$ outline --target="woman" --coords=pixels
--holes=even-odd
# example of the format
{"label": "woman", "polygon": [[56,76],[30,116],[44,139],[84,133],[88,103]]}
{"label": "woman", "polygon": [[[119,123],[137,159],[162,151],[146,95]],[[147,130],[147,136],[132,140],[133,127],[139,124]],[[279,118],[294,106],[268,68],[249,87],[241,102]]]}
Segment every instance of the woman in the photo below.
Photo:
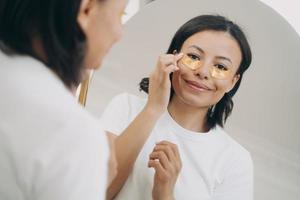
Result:
{"label": "woman", "polygon": [[[118,163],[118,174],[108,189],[109,197],[124,200],[157,199],[188,199],[248,200],[252,199],[252,187],[253,181],[252,162],[250,154],[229,136],[225,132],[222,128],[233,108],[232,98],[238,89],[244,73],[248,68],[251,62],[251,51],[245,35],[237,25],[222,16],[203,15],[192,19],[182,26],[175,35],[166,54],[160,56],[155,69],[149,79],[143,79],[140,85],[142,90],[149,94],[146,100],[127,94],[122,94],[115,97],[105,111],[102,117],[102,122],[105,130],[116,136],[116,155]],[[153,171],[147,167],[154,168]]]}
{"label": "woman", "polygon": [[106,136],[99,122],[78,104],[74,95],[76,87],[85,77],[85,70],[98,68],[107,52],[111,47],[121,36],[122,32],[121,17],[125,8],[127,0],[74,0],[70,1],[62,0],[43,1],[39,0],[1,0],[0,5],[0,88],[1,92],[0,111],[0,199],[11,200],[31,199],[48,200],[105,199],[105,195],[107,180],[109,150]]}

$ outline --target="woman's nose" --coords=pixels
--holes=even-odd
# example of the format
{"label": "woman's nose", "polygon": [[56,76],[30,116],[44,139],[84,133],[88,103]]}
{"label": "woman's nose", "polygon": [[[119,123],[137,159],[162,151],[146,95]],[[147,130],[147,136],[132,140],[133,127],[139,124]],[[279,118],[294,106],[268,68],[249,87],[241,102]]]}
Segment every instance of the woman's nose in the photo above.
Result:
{"label": "woman's nose", "polygon": [[196,69],[194,70],[194,74],[201,79],[208,79],[210,76],[210,72],[209,67],[210,69],[210,63],[208,63],[202,62],[200,66]]}

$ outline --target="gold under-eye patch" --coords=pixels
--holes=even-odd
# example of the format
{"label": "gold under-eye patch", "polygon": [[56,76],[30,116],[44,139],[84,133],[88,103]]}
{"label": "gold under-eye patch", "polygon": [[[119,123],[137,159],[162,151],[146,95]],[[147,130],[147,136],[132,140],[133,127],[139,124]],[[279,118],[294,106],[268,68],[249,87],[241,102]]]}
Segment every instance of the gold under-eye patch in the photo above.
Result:
{"label": "gold under-eye patch", "polygon": [[214,66],[210,68],[210,73],[213,78],[220,79],[227,79],[229,77],[230,73],[230,72],[228,69],[227,71],[223,70],[220,69]]}
{"label": "gold under-eye patch", "polygon": [[[192,70],[196,70],[200,68],[202,65],[202,61],[193,59],[189,56],[187,54],[183,54],[185,55],[180,59],[179,64],[181,64],[187,67]],[[212,66],[209,68],[210,76],[216,79],[226,79],[228,78],[230,74],[230,70],[228,69],[221,69],[216,66]]]}
{"label": "gold under-eye patch", "polygon": [[193,70],[195,70],[199,68],[200,66],[201,68],[201,62],[199,60],[195,60],[188,56],[189,55],[184,54],[184,56],[180,59],[180,63],[189,68]]}

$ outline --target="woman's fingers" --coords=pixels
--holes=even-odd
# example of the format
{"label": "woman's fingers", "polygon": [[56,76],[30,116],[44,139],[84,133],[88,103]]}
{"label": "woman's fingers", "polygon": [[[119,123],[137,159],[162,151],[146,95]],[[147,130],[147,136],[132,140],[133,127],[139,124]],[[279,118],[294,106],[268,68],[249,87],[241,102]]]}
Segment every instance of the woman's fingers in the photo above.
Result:
{"label": "woman's fingers", "polygon": [[178,60],[182,57],[183,54],[181,53],[179,54],[174,55],[172,54],[164,54],[159,56],[157,66],[155,70],[153,72],[150,77],[156,81],[157,82],[163,81],[164,82],[169,81],[169,76],[171,73],[176,71],[180,69],[179,68],[177,65]]}
{"label": "woman's fingers", "polygon": [[167,76],[168,75],[173,72],[179,70],[178,66],[176,65],[172,65],[174,64],[168,66],[162,71],[166,72]]}
{"label": "woman's fingers", "polygon": [[161,164],[158,160],[149,160],[148,165],[148,167],[153,168],[154,168],[156,172],[161,174],[166,172],[165,171],[165,170]]}
{"label": "woman's fingers", "polygon": [[153,152],[156,152],[163,151],[166,155],[169,161],[172,162],[176,157],[174,153],[172,148],[169,145],[157,144],[154,148]]}
{"label": "woman's fingers", "polygon": [[184,53],[179,53],[181,54],[172,55],[174,54],[165,54],[160,56],[159,59],[159,64],[161,65],[159,65],[163,70],[166,66],[167,67],[171,65],[177,66],[177,62],[182,58],[183,54]]}
{"label": "woman's fingers", "polygon": [[164,169],[169,170],[176,172],[178,172],[181,170],[182,166],[182,165],[178,149],[176,145],[170,142],[166,141],[162,141],[162,142],[157,143],[153,150],[153,151],[150,155],[150,159],[159,159],[159,160],[164,168]]}
{"label": "woman's fingers", "polygon": [[182,165],[179,151],[177,145],[167,141],[162,141],[158,143],[157,143],[154,149],[155,152],[155,149],[159,149],[163,151],[167,154],[168,159],[170,159],[170,162],[174,163],[176,170],[180,170],[182,167]]}
{"label": "woman's fingers", "polygon": [[184,54],[182,53],[178,53],[180,54],[177,54],[173,57],[175,57],[175,61],[176,63],[182,58]]}
{"label": "woman's fingers", "polygon": [[169,54],[164,54],[159,56],[159,61],[165,65],[175,64],[175,55]]}
{"label": "woman's fingers", "polygon": [[156,144],[159,145],[165,145],[169,146],[172,150],[175,156],[179,159],[180,159],[180,155],[177,145],[168,141],[162,141]]}
{"label": "woman's fingers", "polygon": [[150,155],[150,159],[148,163],[148,166],[154,168],[156,172],[156,175],[162,180],[168,181],[172,178],[177,177],[177,171],[175,168],[174,164],[171,163],[168,159],[166,155],[163,151],[158,151],[160,152],[152,152]]}
{"label": "woman's fingers", "polygon": [[[174,176],[168,170],[164,169],[164,168],[159,160],[149,160],[148,165],[148,167],[153,168],[154,168],[155,172],[155,179],[157,179],[153,181],[155,181],[155,187],[159,187],[159,184],[164,184],[170,182],[173,177],[174,179]],[[170,190],[172,190],[171,188]]]}
{"label": "woman's fingers", "polygon": [[166,170],[169,170],[171,168],[171,164],[169,160],[168,159],[167,155],[162,151],[158,151],[156,152],[152,152],[149,157],[150,157],[150,160],[154,160],[158,161],[157,160],[161,163],[162,167]]}

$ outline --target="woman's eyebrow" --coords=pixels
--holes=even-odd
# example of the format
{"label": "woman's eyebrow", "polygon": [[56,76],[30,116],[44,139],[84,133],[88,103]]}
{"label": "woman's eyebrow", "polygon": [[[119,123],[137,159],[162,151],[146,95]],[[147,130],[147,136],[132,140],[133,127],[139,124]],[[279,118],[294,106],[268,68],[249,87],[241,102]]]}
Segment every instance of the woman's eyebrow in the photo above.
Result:
{"label": "woman's eyebrow", "polygon": [[200,52],[204,54],[204,50],[199,47],[200,46],[194,45],[192,45],[188,48],[194,48],[198,50]]}
{"label": "woman's eyebrow", "polygon": [[[205,54],[204,50],[200,47],[196,45],[192,45],[188,48],[194,48],[198,50],[200,52],[204,54]],[[216,56],[217,60],[218,59],[226,60],[232,64],[232,63],[231,59],[228,58],[224,56]]]}
{"label": "woman's eyebrow", "polygon": [[232,64],[232,62],[229,58],[222,56],[216,56],[217,59],[227,60],[228,61]]}

